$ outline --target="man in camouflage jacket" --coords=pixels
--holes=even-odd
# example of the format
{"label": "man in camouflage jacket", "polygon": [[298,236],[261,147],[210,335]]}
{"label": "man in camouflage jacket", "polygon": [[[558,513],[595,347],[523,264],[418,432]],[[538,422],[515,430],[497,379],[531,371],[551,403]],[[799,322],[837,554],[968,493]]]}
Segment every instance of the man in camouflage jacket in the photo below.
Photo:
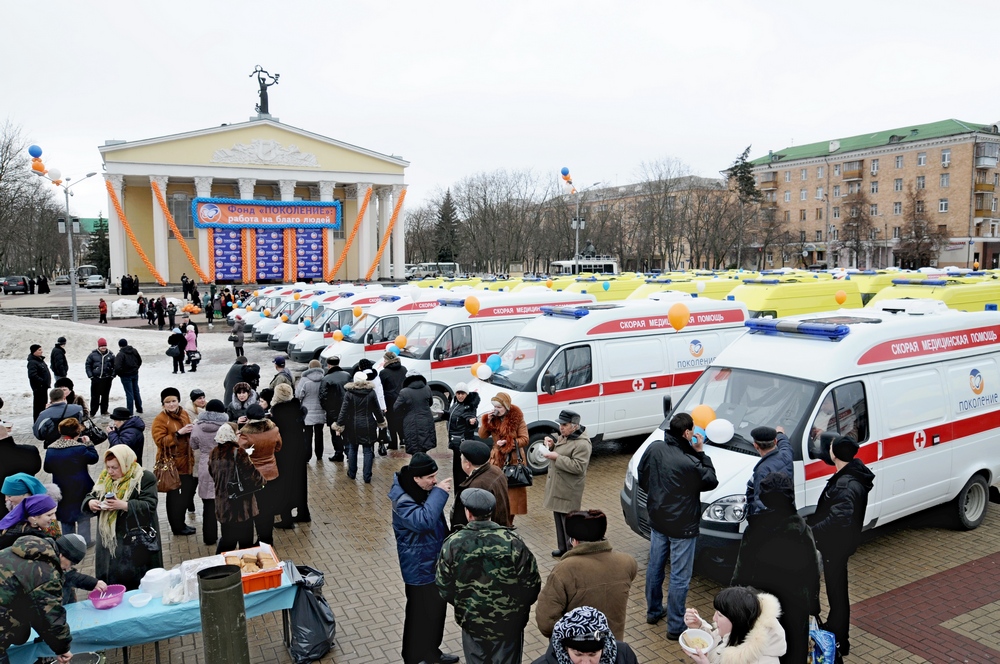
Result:
{"label": "man in camouflage jacket", "polygon": [[467,664],[492,664],[521,663],[524,631],[530,608],[540,592],[541,582],[534,556],[516,532],[491,520],[496,503],[494,496],[484,489],[467,488],[462,497],[468,524],[445,540],[436,567],[436,582],[442,597],[454,607],[456,621],[462,630],[463,647]]}
{"label": "man in camouflage jacket", "polygon": [[70,652],[71,636],[62,602],[64,572],[72,563],[61,555],[52,540],[33,536],[22,536],[11,547],[0,551],[0,663],[8,663],[7,650],[11,645],[26,643],[32,627],[57,656],[57,662],[68,662],[72,656]]}

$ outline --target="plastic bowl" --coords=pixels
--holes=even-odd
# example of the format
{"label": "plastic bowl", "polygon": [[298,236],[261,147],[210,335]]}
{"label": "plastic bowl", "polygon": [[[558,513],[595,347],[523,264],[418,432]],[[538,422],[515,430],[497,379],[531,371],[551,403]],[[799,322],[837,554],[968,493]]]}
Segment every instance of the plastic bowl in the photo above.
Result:
{"label": "plastic bowl", "polygon": [[107,586],[107,590],[102,592],[98,590],[91,591],[88,596],[96,609],[109,609],[119,605],[122,601],[126,590],[125,586],[118,584],[112,584]]}
{"label": "plastic bowl", "polygon": [[[714,640],[711,634],[701,629],[687,629],[680,635],[679,643],[686,652],[693,654],[704,654],[712,647]],[[701,648],[696,648],[690,645],[688,639],[700,639],[704,640],[707,645]]]}
{"label": "plastic bowl", "polygon": [[130,596],[128,600],[131,605],[136,608],[140,608],[146,606],[151,600],[153,596],[149,593],[137,593],[137,594]]}

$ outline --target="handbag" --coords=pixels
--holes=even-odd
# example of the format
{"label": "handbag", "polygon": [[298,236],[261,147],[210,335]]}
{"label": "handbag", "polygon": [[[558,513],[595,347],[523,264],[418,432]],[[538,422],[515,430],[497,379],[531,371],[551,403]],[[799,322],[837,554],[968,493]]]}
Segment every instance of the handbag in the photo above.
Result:
{"label": "handbag", "polygon": [[235,479],[230,480],[227,485],[227,497],[231,500],[239,499],[252,494],[262,489],[266,483],[261,476],[256,472],[250,481],[244,482],[240,476],[237,463],[236,465],[234,461],[234,469]]}
{"label": "handbag", "polygon": [[230,342],[234,342],[238,341],[238,336],[235,334],[230,334],[226,340]]}
{"label": "handbag", "polygon": [[515,488],[532,486],[533,482],[533,477],[531,472],[527,465],[526,458],[523,458],[523,463],[510,463],[511,454],[517,454],[520,460],[523,454],[523,449],[517,446],[515,451],[507,455],[506,462],[503,468],[503,472],[507,479],[508,488]]}
{"label": "handbag", "polygon": [[87,436],[90,440],[92,444],[97,445],[105,442],[109,439],[107,433],[95,424],[91,418],[87,418],[83,423],[84,427],[82,434]]}
{"label": "handbag", "polygon": [[379,456],[388,456],[388,444],[390,439],[388,429],[386,428],[380,428],[377,435],[378,445],[377,451]]}
{"label": "handbag", "polygon": [[176,359],[181,357],[182,353],[179,347],[175,345],[170,345],[166,351],[166,355]]}
{"label": "handbag", "polygon": [[151,525],[143,527],[138,521],[138,517],[129,511],[126,520],[126,527],[128,527],[128,516],[134,516],[136,523],[135,528],[128,528],[125,534],[124,539],[125,544],[133,546],[138,545],[150,552],[157,552],[161,550],[161,546],[158,534]]}
{"label": "handbag", "polygon": [[154,465],[153,471],[157,481],[157,491],[164,493],[181,488],[181,483],[180,476],[176,466],[172,458],[157,459]]}
{"label": "handbag", "polygon": [[831,664],[835,661],[837,648],[835,635],[831,632],[820,628],[816,619],[814,616],[810,616],[809,645],[809,651],[807,659],[808,664]]}

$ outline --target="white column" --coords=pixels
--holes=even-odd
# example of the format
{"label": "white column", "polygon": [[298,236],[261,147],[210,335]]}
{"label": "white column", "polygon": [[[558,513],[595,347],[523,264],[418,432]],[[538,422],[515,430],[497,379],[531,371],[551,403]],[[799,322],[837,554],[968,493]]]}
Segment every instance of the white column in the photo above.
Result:
{"label": "white column", "polygon": [[[324,276],[332,267],[337,257],[335,250],[334,230],[329,228],[324,230],[328,249],[327,256],[328,264],[323,265],[323,272]],[[324,202],[332,202],[336,182],[330,181],[318,181],[319,197],[319,201]],[[341,222],[344,223],[344,215],[341,213]]]}
{"label": "white column", "polygon": [[[126,246],[128,241],[123,226],[109,194],[108,201],[108,228],[109,241],[111,278],[117,283],[123,274],[129,274],[127,262]],[[117,198],[124,210],[124,176],[120,174],[108,174],[104,176],[106,181],[110,182]]]}
{"label": "white column", "polygon": [[[198,246],[198,256],[199,266],[206,274],[210,273],[209,267],[210,267],[211,254],[208,239],[208,233],[207,229],[197,227]],[[196,191],[196,196],[200,198],[211,198],[211,189],[213,178],[209,176],[195,176],[194,180]]]}
{"label": "white column", "polygon": [[[378,192],[379,208],[378,212],[379,220],[377,236],[376,252],[382,241],[387,229],[391,215],[392,206],[391,195],[392,192],[391,187],[379,187]],[[387,244],[380,263],[378,267],[377,275],[384,279],[391,279],[391,246]]]}
{"label": "white column", "polygon": [[[399,280],[405,279],[405,225],[403,215],[403,210],[401,209],[396,225],[393,230],[392,239],[392,262],[393,278]],[[392,190],[394,203],[399,200],[405,187],[402,185],[393,185]]]}
{"label": "white column", "polygon": [[[153,230],[154,246],[154,266],[164,280],[170,283],[169,268],[169,258],[168,245],[170,233],[166,218],[155,194],[152,193]],[[149,176],[151,184],[156,182],[165,201],[167,200],[167,190],[168,176]]]}
{"label": "white column", "polygon": [[257,181],[253,178],[238,178],[239,196],[241,200],[252,200],[254,197],[254,188]]}
{"label": "white column", "polygon": [[[361,220],[361,225],[357,236],[358,242],[358,279],[363,279],[374,256],[371,247],[372,228],[374,224],[374,192],[372,198],[369,202],[369,206],[364,216]],[[357,183],[354,187],[354,195],[359,210],[363,203],[367,191],[371,183]]]}
{"label": "white column", "polygon": [[281,201],[294,201],[294,192],[297,181],[295,180],[279,180],[280,195]]}

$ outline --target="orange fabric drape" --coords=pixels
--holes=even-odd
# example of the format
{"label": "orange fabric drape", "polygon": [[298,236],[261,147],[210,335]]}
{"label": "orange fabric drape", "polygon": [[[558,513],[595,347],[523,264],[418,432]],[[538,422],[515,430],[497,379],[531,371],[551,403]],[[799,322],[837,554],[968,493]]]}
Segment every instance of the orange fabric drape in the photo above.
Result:
{"label": "orange fabric drape", "polygon": [[165,281],[148,258],[134,234],[128,222],[117,196],[111,183],[106,180],[106,188],[108,192],[119,219],[133,247],[148,270],[156,282],[162,286],[167,284]]}
{"label": "orange fabric drape", "polygon": [[373,262],[366,275],[365,280],[370,281],[382,257],[390,239],[393,228],[396,223],[407,191],[403,188],[397,201],[387,229]]}
{"label": "orange fabric drape", "polygon": [[241,232],[241,240],[243,252],[243,279],[244,283],[255,283],[256,279],[255,269],[256,257],[256,233],[254,229],[243,228]]}
{"label": "orange fabric drape", "polygon": [[170,212],[157,182],[151,180],[151,186],[160,207],[164,215],[171,230],[196,273],[203,283],[208,283],[209,280],[207,276],[198,264],[175,222]]}
{"label": "orange fabric drape", "polygon": [[207,237],[209,260],[208,271],[209,283],[214,282],[215,280],[215,258],[214,235],[214,229],[210,228],[207,231]]}
{"label": "orange fabric drape", "polygon": [[325,277],[325,281],[330,282],[336,278],[336,275],[346,259],[349,250],[358,232],[372,195],[373,188],[369,187],[367,190],[351,233],[343,250],[336,263],[329,273]]}
{"label": "orange fabric drape", "polygon": [[293,283],[297,280],[297,261],[295,253],[296,241],[296,232],[294,228],[286,228],[284,232],[284,278],[286,282]]}

